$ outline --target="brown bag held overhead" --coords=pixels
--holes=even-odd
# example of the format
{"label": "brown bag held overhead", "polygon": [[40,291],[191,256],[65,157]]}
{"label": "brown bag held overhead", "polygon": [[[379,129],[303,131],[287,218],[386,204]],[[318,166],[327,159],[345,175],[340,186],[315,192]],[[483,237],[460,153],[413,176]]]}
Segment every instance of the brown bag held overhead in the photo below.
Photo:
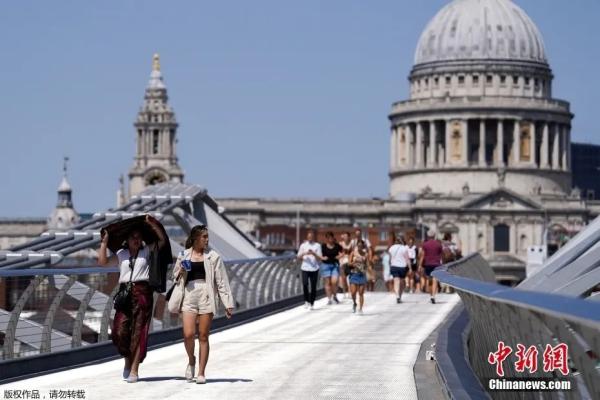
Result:
{"label": "brown bag held overhead", "polygon": [[[115,254],[123,246],[127,239],[127,235],[134,229],[140,231],[143,240],[146,244],[151,243],[157,243],[158,237],[152,228],[146,221],[146,215],[145,214],[126,219],[110,224],[102,229],[109,233],[108,248]],[[168,266],[172,263],[172,254],[169,240],[167,239],[163,247],[159,249],[151,248],[149,259],[150,266],[149,275],[149,283],[153,290],[159,293],[166,292],[166,278]],[[167,234],[163,226],[159,221],[154,219],[154,222],[162,232],[164,237],[168,238]]]}

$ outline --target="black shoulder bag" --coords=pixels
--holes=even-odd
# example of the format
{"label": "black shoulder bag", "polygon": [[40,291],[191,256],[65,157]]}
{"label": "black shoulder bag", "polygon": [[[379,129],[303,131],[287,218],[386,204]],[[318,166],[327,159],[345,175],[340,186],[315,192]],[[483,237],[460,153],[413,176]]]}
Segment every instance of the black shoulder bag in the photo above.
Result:
{"label": "black shoulder bag", "polygon": [[131,270],[129,282],[124,284],[120,284],[120,287],[113,299],[114,310],[128,313],[131,309],[132,285],[132,279],[133,271],[137,257],[130,256],[129,261],[129,266]]}

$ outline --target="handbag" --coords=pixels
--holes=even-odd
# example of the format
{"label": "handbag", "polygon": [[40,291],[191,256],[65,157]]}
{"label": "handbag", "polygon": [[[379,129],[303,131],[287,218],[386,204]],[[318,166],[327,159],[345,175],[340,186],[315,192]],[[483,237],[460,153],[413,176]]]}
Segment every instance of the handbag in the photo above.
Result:
{"label": "handbag", "polygon": [[125,284],[122,284],[117,292],[113,298],[113,306],[115,310],[126,313],[130,311],[131,307],[132,297],[132,289],[133,285],[132,282],[133,268],[135,264],[137,257],[130,257],[129,262],[129,266],[131,270],[130,277],[129,281]]}
{"label": "handbag", "polygon": [[166,298],[168,302],[167,307],[170,313],[177,314],[181,312],[181,307],[183,302],[184,296],[185,279],[183,277],[183,273],[181,273],[167,293]]}

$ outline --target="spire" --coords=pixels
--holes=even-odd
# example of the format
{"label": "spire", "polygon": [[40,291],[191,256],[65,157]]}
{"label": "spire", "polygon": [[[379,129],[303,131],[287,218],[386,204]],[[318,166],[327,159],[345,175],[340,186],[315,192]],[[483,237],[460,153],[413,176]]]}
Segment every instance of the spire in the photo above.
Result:
{"label": "spire", "polygon": [[72,190],[70,185],[67,179],[67,163],[69,160],[69,158],[65,156],[63,159],[63,177],[60,184],[58,189],[59,195],[59,206],[60,204],[60,194],[63,193],[69,193],[69,203],[70,201],[70,193]]}
{"label": "spire", "polygon": [[155,53],[153,57],[153,71],[159,71],[160,73],[160,57],[158,53]]}
{"label": "spire", "polygon": [[155,53],[153,56],[152,71],[150,76],[150,80],[148,85],[148,89],[165,89],[165,87],[160,69],[160,57],[158,53]]}
{"label": "spire", "polygon": [[73,208],[72,195],[72,190],[67,178],[67,163],[70,159],[67,157],[63,157],[63,176],[60,184],[58,188],[58,199],[56,208],[53,211],[48,219],[48,229],[65,229],[75,224],[79,221],[79,216]]}
{"label": "spire", "polygon": [[[175,146],[177,141],[177,124],[174,112],[168,102],[167,89],[163,81],[160,63],[160,58],[158,54],[154,54],[152,58],[152,69],[149,82],[146,88],[144,96],[144,102],[137,116],[135,123],[137,148],[133,166],[129,173],[129,197],[140,193],[145,187],[164,182],[183,182],[184,174],[178,164]],[[124,189],[122,186],[119,190],[124,193]]]}

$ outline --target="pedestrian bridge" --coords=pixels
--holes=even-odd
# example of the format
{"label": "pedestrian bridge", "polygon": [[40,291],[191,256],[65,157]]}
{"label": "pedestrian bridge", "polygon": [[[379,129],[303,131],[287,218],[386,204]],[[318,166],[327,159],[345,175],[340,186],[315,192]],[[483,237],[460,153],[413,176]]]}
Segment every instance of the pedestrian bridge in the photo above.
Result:
{"label": "pedestrian bridge", "polygon": [[211,351],[207,372],[207,385],[199,385],[187,382],[183,379],[187,358],[182,342],[151,350],[140,368],[140,381],[133,385],[121,380],[122,360],[110,361],[6,384],[3,389],[35,388],[47,396],[53,390],[84,390],[87,399],[148,398],[183,399],[303,399],[317,398],[406,399],[417,398],[414,367],[422,343],[459,302],[458,294],[440,294],[436,305],[431,304],[426,294],[405,294],[403,304],[396,304],[394,296],[387,293],[375,292],[366,294],[364,314],[352,314],[350,299],[343,300],[339,305],[327,305],[324,299],[318,301],[312,311],[300,306],[232,328],[211,334]]}
{"label": "pedestrian bridge", "polygon": [[[38,390],[39,398],[81,398],[52,392],[85,390],[85,398],[229,398],[407,398],[435,399],[439,398],[550,399],[600,399],[600,223],[598,218],[545,263],[541,270],[514,289],[496,284],[492,269],[478,253],[437,269],[433,275],[457,293],[439,295],[437,304],[430,304],[427,295],[405,295],[403,304],[396,304],[393,296],[382,292],[366,293],[365,315],[352,315],[350,301],[326,307],[321,300],[313,312],[299,307],[303,302],[299,265],[293,257],[265,257],[220,213],[217,205],[198,186],[157,187],[114,212],[102,213],[68,232],[50,232],[28,244],[0,253],[0,385],[5,398],[36,398],[16,391]],[[167,312],[163,294],[155,294],[150,339],[153,348],[140,369],[141,381],[131,386],[119,380],[122,363],[109,339],[118,272],[117,268],[70,268],[63,260],[81,250],[97,247],[99,231],[105,224],[140,213],[153,213],[158,218],[172,221],[183,233],[199,222],[208,224],[213,243],[224,256],[237,310],[230,322],[219,312],[213,322],[212,348],[205,386],[188,384],[181,378],[186,366],[180,320]],[[504,362],[504,378],[550,380],[568,379],[573,389],[560,392],[491,392],[487,386],[489,379],[497,377],[497,366],[487,357],[498,350],[500,342],[514,351]],[[538,351],[540,368],[524,373],[514,360],[519,345]],[[547,348],[568,345],[562,369],[546,368]],[[433,342],[435,361],[425,361]]]}
{"label": "pedestrian bridge", "polygon": [[[293,258],[277,257],[225,262],[238,308],[233,319],[228,321],[219,312],[213,324],[212,349],[207,375],[210,382],[204,386],[189,384],[182,379],[186,364],[180,321],[165,311],[163,295],[155,294],[154,322],[151,326],[150,342],[154,347],[140,369],[141,382],[128,385],[119,379],[122,364],[108,338],[112,310],[110,298],[114,291],[117,271],[109,268],[58,270],[45,269],[0,271],[1,282],[15,296],[1,321],[2,357],[0,364],[0,381],[6,397],[13,396],[13,390],[37,390],[40,396],[51,398],[52,391],[85,391],[85,398],[203,397],[208,398],[367,398],[442,399],[445,392],[454,398],[535,399],[600,399],[600,305],[593,294],[598,282],[590,279],[584,286],[582,277],[591,277],[599,264],[596,256],[598,239],[574,238],[572,248],[548,261],[554,268],[541,276],[544,281],[565,277],[568,269],[574,268],[571,279],[578,281],[580,297],[496,285],[491,268],[478,253],[437,269],[433,274],[457,293],[439,295],[437,303],[431,305],[427,294],[405,294],[403,304],[396,304],[394,296],[383,292],[367,293],[364,315],[352,314],[349,299],[340,305],[327,306],[321,299],[313,311],[302,308],[301,283],[298,264]],[[505,378],[523,378],[543,380],[569,379],[573,390],[560,392],[486,392],[486,385],[496,372],[496,366],[488,361],[488,355],[496,351],[501,341],[516,351],[519,344],[536,348],[542,360],[539,369],[523,375],[512,358],[504,361]],[[564,372],[542,369],[547,346],[568,345]],[[426,361],[426,352],[431,349],[431,343],[435,343],[435,361]],[[595,264],[584,269],[581,261],[592,258]],[[67,282],[57,284],[55,276],[68,276]]]}

